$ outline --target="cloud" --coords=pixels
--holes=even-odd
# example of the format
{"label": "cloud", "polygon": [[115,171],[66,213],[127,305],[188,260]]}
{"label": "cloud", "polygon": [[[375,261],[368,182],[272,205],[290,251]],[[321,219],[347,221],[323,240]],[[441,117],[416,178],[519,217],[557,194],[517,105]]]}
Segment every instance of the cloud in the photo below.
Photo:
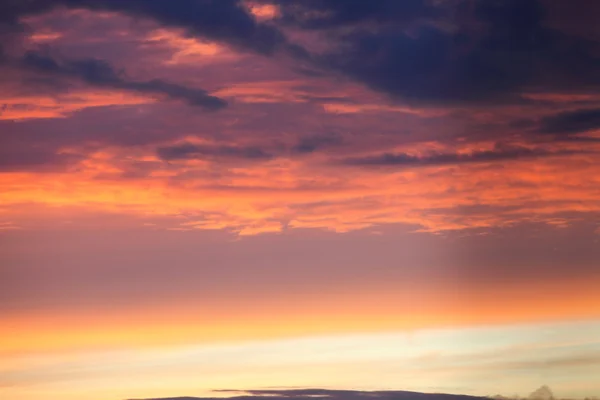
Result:
{"label": "cloud", "polygon": [[[407,223],[431,231],[511,224],[535,218],[553,220],[552,212],[576,211],[597,212],[596,182],[582,177],[596,176],[595,139],[568,135],[558,144],[529,134],[539,128],[540,116],[585,106],[574,101],[583,94],[534,93],[552,97],[553,104],[533,102],[517,107],[489,107],[482,101],[458,108],[452,100],[465,94],[451,93],[443,101],[434,84],[422,100],[447,102],[451,107],[426,107],[413,103],[392,104],[382,95],[346,79],[309,78],[293,74],[275,60],[247,53],[227,62],[207,65],[167,65],[161,62],[172,54],[148,39],[148,28],[183,36],[201,36],[200,30],[180,29],[179,6],[140,27],[128,17],[157,12],[158,3],[71,1],[68,6],[115,11],[119,13],[62,10],[20,20],[33,28],[31,36],[62,32],[75,14],[78,27],[51,44],[62,53],[29,52],[21,60],[22,71],[11,70],[1,81],[6,100],[2,116],[0,143],[16,154],[5,168],[30,172],[65,165],[64,152],[84,155],[86,159],[57,179],[69,184],[49,186],[44,179],[32,178],[31,190],[6,178],[17,200],[45,204],[51,199],[71,205],[79,201],[114,210],[128,205],[130,212],[215,212],[213,227],[270,226],[271,221],[283,221],[285,227],[331,229],[339,232],[394,223]],[[456,2],[427,2],[425,9],[399,11],[405,3],[381,1],[374,5],[340,1],[288,2],[299,7],[296,17],[318,19],[286,22],[275,17],[267,25],[292,27],[294,41],[322,38],[327,46],[315,59],[325,70],[346,73],[327,61],[341,61],[364,40],[382,48],[371,59],[362,58],[351,68],[387,70],[388,78],[424,91],[419,82],[430,79],[429,58],[441,57],[435,42],[452,47],[462,34],[474,40],[465,53],[449,51],[451,56],[430,64],[445,79],[481,79],[478,73],[461,75],[461,67],[478,61],[467,56],[483,46],[488,55],[495,39],[500,60],[512,51],[505,38],[533,35],[532,43],[517,41],[515,55],[548,33],[542,14],[529,1],[508,7],[512,2],[473,3],[476,13],[464,18]],[[167,97],[214,107],[206,92],[170,84],[185,81],[208,82],[216,97],[256,99],[238,102],[217,116],[181,106],[176,102],[154,103],[154,97]],[[116,65],[164,78],[156,80],[126,76]],[[475,219],[461,211],[474,203],[491,207]],[[230,199],[237,208],[198,202],[211,196]],[[462,165],[461,173],[417,167]],[[351,111],[333,113],[325,109],[335,100]],[[402,94],[405,86],[394,88],[382,81],[381,92]],[[2,2],[2,7],[29,8],[34,2]],[[17,119],[25,110],[46,119]],[[47,154],[34,157],[31,144],[44,147]],[[402,64],[400,70],[385,62],[389,55]],[[59,87],[43,87],[39,80],[58,81]],[[85,57],[91,54],[107,58],[112,64]],[[511,142],[519,145],[490,147],[494,142]],[[96,201],[99,191],[116,193]],[[403,19],[401,29],[387,22]],[[449,7],[456,10],[457,18],[448,18]],[[391,166],[385,173],[370,166]],[[315,196],[322,198],[322,205],[313,205]],[[502,62],[482,66],[504,68]],[[524,6],[527,13],[511,15]],[[199,162],[164,162],[160,161],[203,160]],[[121,189],[133,194],[126,200]],[[408,56],[397,58],[397,49]],[[519,160],[530,160],[526,169]],[[207,2],[197,1],[204,7],[213,7]],[[261,162],[280,156],[274,163]],[[493,163],[493,174],[488,166],[481,163]],[[516,24],[502,27],[510,19]],[[349,175],[347,165],[356,166]],[[459,80],[455,87],[464,90]]]}
{"label": "cloud", "polygon": [[[483,397],[470,396],[464,395],[442,394],[433,394],[405,391],[369,391],[347,390],[307,389],[285,389],[283,390],[249,390],[245,391],[231,390],[217,390],[214,392],[227,393],[238,393],[238,396],[230,397],[230,399],[241,400],[261,400],[265,399],[280,400],[292,399],[299,400],[313,400],[316,398],[327,400],[369,399],[372,400],[473,400],[486,399]],[[147,400],[215,400],[218,398],[206,397],[173,397],[171,398],[164,398],[144,399]]]}
{"label": "cloud", "polygon": [[[552,27],[547,22],[546,7],[538,0],[430,2],[424,0],[361,2],[336,0],[274,1],[281,9],[277,24],[258,21],[241,1],[233,0],[214,1],[184,0],[171,4],[158,0],[64,0],[52,2],[37,0],[24,3],[14,1],[4,6],[7,20],[15,20],[19,16],[42,12],[56,6],[118,12],[135,17],[150,18],[165,27],[182,28],[192,35],[226,43],[238,49],[269,56],[283,52],[291,55],[302,63],[298,68],[314,67],[332,73],[340,73],[394,98],[428,103],[473,102],[503,103],[528,101],[521,96],[526,91],[588,91],[600,87],[600,60],[597,41]],[[327,50],[310,53],[302,46],[287,39],[282,27],[291,25],[302,30],[325,32]]]}
{"label": "cloud", "polygon": [[596,108],[591,109],[582,109],[571,111],[561,113],[543,118],[540,124],[539,132],[543,133],[561,135],[568,135],[587,132],[593,130],[600,129],[600,109]]}
{"label": "cloud", "polygon": [[365,22],[376,23],[390,23],[406,22],[418,18],[435,14],[436,10],[422,0],[406,0],[401,2],[392,0],[374,1],[369,2],[359,1],[333,0],[308,0],[306,1],[278,1],[281,16],[280,20],[286,24],[294,25],[307,29],[328,29],[334,27],[343,27]]}
{"label": "cloud", "polygon": [[554,368],[563,370],[567,368],[586,367],[587,368],[600,365],[600,352],[596,352],[580,353],[562,357],[557,357],[541,361],[529,361],[506,363],[505,365],[514,369],[529,368],[538,370]]}
{"label": "cloud", "polygon": [[[322,67],[341,73],[395,98],[431,103],[468,102],[520,102],[524,90],[553,90],[557,89],[586,90],[600,85],[598,43],[545,26],[544,8],[539,1],[529,0],[454,2],[440,2],[433,11],[425,1],[411,1],[401,6],[394,0],[376,2],[378,6],[357,5],[353,2],[309,1],[300,8],[296,2],[282,9],[298,10],[298,15],[292,12],[286,18],[306,27],[318,27],[329,32],[329,39],[335,42],[331,49],[315,57]],[[340,31],[336,29],[342,24],[352,26]]]}
{"label": "cloud", "polygon": [[438,166],[493,162],[555,156],[566,155],[572,155],[575,151],[565,150],[559,150],[551,151],[543,149],[512,146],[504,146],[498,145],[493,150],[477,151],[463,154],[457,153],[436,153],[424,156],[417,156],[404,153],[385,153],[373,156],[359,157],[352,157],[344,159],[342,163],[347,165],[364,166],[397,166],[401,167]]}
{"label": "cloud", "polygon": [[342,139],[340,136],[329,134],[330,135],[324,134],[326,135],[313,135],[309,136],[301,137],[296,144],[292,149],[293,152],[303,154],[308,153],[312,153],[324,147],[328,147],[338,145],[342,143]]}
{"label": "cloud", "polygon": [[95,0],[68,0],[64,2],[70,6],[113,11],[126,13],[130,15],[151,18],[166,26],[178,27],[187,29],[190,33],[220,41],[226,42],[238,48],[249,50],[262,54],[271,55],[280,49],[287,48],[293,51],[296,47],[288,43],[285,37],[279,30],[268,24],[259,23],[238,0],[205,1],[185,0],[174,3],[157,0],[128,0],[116,2],[108,0],[99,1]]}
{"label": "cloud", "polygon": [[156,154],[163,160],[168,161],[192,159],[215,157],[236,158],[255,160],[267,160],[272,158],[273,156],[258,147],[248,146],[210,145],[198,145],[190,143],[177,144],[179,145],[159,147]]}
{"label": "cloud", "polygon": [[529,398],[531,399],[542,400],[553,400],[554,398],[553,392],[551,390],[547,385],[543,385],[543,386],[539,388],[530,394]]}
{"label": "cloud", "polygon": [[56,170],[62,169],[67,166],[83,160],[82,156],[74,154],[58,153],[48,149],[38,148],[32,146],[28,149],[19,151],[15,149],[4,149],[0,150],[0,172],[23,171],[35,171],[40,172],[51,171],[56,172]]}
{"label": "cloud", "polygon": [[172,99],[184,101],[193,106],[198,106],[210,110],[217,110],[223,108],[228,104],[223,100],[210,95],[204,90],[191,88],[157,79],[142,81],[127,80],[122,73],[115,71],[113,67],[105,61],[91,58],[76,60],[58,60],[48,55],[33,51],[27,51],[21,61],[22,66],[38,72],[68,77],[73,77],[81,80],[88,84],[100,87],[110,88],[148,94],[165,96]]}
{"label": "cloud", "polygon": [[297,55],[302,54],[302,50],[299,46],[289,43],[281,31],[271,25],[258,22],[240,0],[222,0],[218,1],[204,0],[181,0],[174,3],[160,0],[122,0],[118,1],[104,0],[57,0],[53,1],[37,0],[22,2],[14,0],[3,5],[0,10],[8,21],[17,21],[19,17],[41,13],[62,6],[76,9],[81,8],[99,11],[109,11],[122,13],[135,17],[149,18],[166,27],[174,27],[186,29],[189,34],[228,43],[239,49],[246,50],[265,55],[271,55],[280,50],[285,50]]}

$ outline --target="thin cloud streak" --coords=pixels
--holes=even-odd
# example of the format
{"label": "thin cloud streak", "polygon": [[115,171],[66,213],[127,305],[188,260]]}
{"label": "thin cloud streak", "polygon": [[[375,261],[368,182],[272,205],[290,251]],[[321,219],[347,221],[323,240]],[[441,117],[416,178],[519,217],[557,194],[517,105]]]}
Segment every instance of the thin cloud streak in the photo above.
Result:
{"label": "thin cloud streak", "polygon": [[226,107],[227,103],[223,100],[210,95],[206,91],[199,89],[194,89],[157,79],[146,81],[136,81],[125,79],[122,73],[118,73],[105,61],[94,59],[72,60],[64,60],[58,61],[48,55],[30,51],[23,56],[22,65],[26,68],[30,68],[38,72],[53,74],[59,76],[64,76],[78,78],[91,85],[106,88],[129,91],[153,95],[160,95],[177,100],[182,100],[193,106],[198,106],[210,110],[218,110]]}

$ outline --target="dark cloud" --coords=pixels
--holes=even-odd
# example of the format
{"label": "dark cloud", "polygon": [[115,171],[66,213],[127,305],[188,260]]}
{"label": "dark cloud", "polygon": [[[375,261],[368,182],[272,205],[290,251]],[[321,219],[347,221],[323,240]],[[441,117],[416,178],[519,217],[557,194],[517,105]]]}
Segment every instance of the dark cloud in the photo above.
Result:
{"label": "dark cloud", "polygon": [[[286,51],[296,57],[306,57],[305,53],[300,46],[289,43],[283,34],[272,26],[259,23],[238,0],[183,0],[175,2],[168,2],[161,0],[128,0],[116,1],[88,0],[33,0],[25,2],[16,0],[6,0],[0,6],[0,31],[22,31],[27,28],[21,22],[23,17],[46,12],[58,7],[81,8],[93,10],[118,12],[135,17],[150,18],[164,26],[183,28],[191,35],[199,36],[227,43],[239,49],[250,51],[265,55],[271,55],[280,50]],[[57,60],[46,54],[28,52],[23,61],[23,65],[43,72],[79,78],[90,84],[165,96],[176,99],[183,100],[192,105],[212,109],[223,108],[226,104],[224,100],[208,95],[204,90],[191,88],[157,79],[145,81],[134,81],[126,79],[121,73],[117,73],[107,62],[96,59],[72,60]],[[6,63],[4,47],[0,42],[0,62]]]}
{"label": "dark cloud", "polygon": [[330,135],[315,135],[303,137],[299,139],[295,146],[293,146],[292,151],[295,153],[305,154],[308,153],[312,153],[324,147],[328,147],[338,145],[342,143],[342,137],[335,135],[328,134]]}
{"label": "dark cloud", "polygon": [[177,145],[161,147],[157,149],[158,156],[163,160],[167,161],[191,159],[208,158],[216,157],[245,159],[254,160],[265,160],[274,157],[260,148],[251,146],[245,147],[240,146],[214,145],[197,145],[190,143],[185,143]]}
{"label": "dark cloud", "polygon": [[145,81],[126,80],[123,73],[115,71],[113,67],[105,61],[96,59],[68,60],[58,60],[48,55],[32,51],[28,51],[21,60],[22,66],[37,72],[51,74],[58,76],[72,77],[77,78],[91,85],[130,91],[154,95],[159,95],[182,101],[194,106],[199,106],[211,110],[219,110],[228,104],[222,99],[210,95],[204,90],[191,88],[157,79]]}
{"label": "dark cloud", "polygon": [[32,12],[39,13],[50,10],[56,6],[58,6],[57,2],[53,2],[49,0],[19,1],[21,0],[3,0],[0,4],[0,27],[5,31],[9,29],[14,30],[23,29],[23,24],[22,26],[19,18]]}
{"label": "dark cloud", "polygon": [[289,50],[293,52],[299,51],[299,47],[289,43],[281,32],[273,26],[257,22],[239,0],[180,0],[176,2],[169,2],[161,0],[128,0],[115,2],[110,0],[66,0],[65,4],[69,6],[123,12],[131,15],[151,18],[164,25],[185,28],[192,34],[201,36],[228,43],[242,49],[250,50],[261,54],[272,55],[278,50]]}
{"label": "dark cloud", "polygon": [[13,149],[4,149],[0,150],[0,172],[29,171],[43,172],[48,171],[55,171],[76,163],[84,159],[82,156],[74,154],[64,154],[58,153],[49,149],[40,149],[30,146],[28,149],[20,151]]}
{"label": "dark cloud", "polygon": [[556,140],[563,142],[582,143],[600,143],[600,138],[596,137],[576,136],[569,136],[565,137],[562,137]]}
{"label": "dark cloud", "polygon": [[486,102],[492,103],[525,101],[519,96],[525,91],[595,90],[600,87],[600,63],[599,42],[588,36],[580,36],[547,23],[547,4],[537,0],[459,0],[447,2],[381,0],[377,1],[343,0],[301,0],[274,1],[283,9],[279,23],[293,25],[302,29],[320,29],[334,45],[323,53],[309,55],[300,45],[291,43],[275,24],[258,22],[238,0],[184,0],[173,2],[158,0],[60,0],[52,1],[36,0],[24,2],[14,0],[2,5],[6,21],[17,21],[19,16],[45,11],[55,6],[119,12],[136,17],[150,18],[165,26],[183,28],[190,34],[227,43],[239,49],[269,56],[284,51],[325,71],[341,73],[393,97],[429,103]]}
{"label": "dark cloud", "polygon": [[[229,398],[236,400],[262,400],[266,399],[277,400],[293,399],[298,400],[314,400],[315,397],[325,400],[339,400],[360,399],[383,400],[480,400],[485,398],[481,397],[462,395],[440,394],[433,394],[404,391],[367,391],[345,390],[307,389],[287,389],[285,390],[250,390],[246,391],[228,390],[214,391],[219,392],[239,393],[240,395]],[[145,399],[148,400],[216,400],[216,398],[205,397],[201,398],[197,397],[172,397],[170,398],[163,398]]]}
{"label": "dark cloud", "polygon": [[497,145],[495,149],[483,151],[476,151],[468,154],[448,153],[436,153],[421,157],[403,153],[386,153],[374,156],[360,157],[354,157],[345,159],[341,162],[346,165],[367,166],[390,166],[407,167],[457,165],[462,164],[484,163],[502,161],[544,157],[575,154],[570,150],[553,151],[537,148],[531,148],[512,146]]}
{"label": "dark cloud", "polygon": [[597,17],[600,12],[600,3],[595,0],[573,0],[567,1],[545,0],[541,0],[547,12],[547,21],[549,25],[566,32],[579,36],[596,40],[600,39],[600,30],[597,21]]}
{"label": "dark cloud", "polygon": [[302,50],[299,46],[289,43],[283,34],[273,26],[257,22],[239,0],[179,0],[175,2],[160,0],[33,0],[25,2],[17,0],[7,0],[0,9],[5,20],[16,21],[22,16],[44,12],[56,7],[83,8],[94,10],[119,12],[136,17],[150,18],[165,26],[181,28],[187,30],[190,35],[200,36],[228,43],[238,48],[247,50],[266,55],[270,55],[279,50],[286,50],[296,55],[302,54]]}
{"label": "dark cloud", "polygon": [[426,1],[420,0],[389,1],[337,0],[317,0],[287,1],[276,1],[280,6],[281,15],[280,20],[284,23],[293,25],[308,29],[328,29],[334,27],[341,27],[367,23],[393,23],[406,22],[418,18],[435,15],[437,10],[429,5]]}
{"label": "dark cloud", "polygon": [[567,135],[581,133],[597,129],[600,129],[600,109],[596,108],[594,109],[583,109],[565,112],[543,118],[540,124],[539,131],[542,133],[562,135]]}
{"label": "dark cloud", "polygon": [[[484,0],[462,1],[439,3],[435,12],[428,11],[427,2],[408,1],[405,10],[394,0],[374,2],[375,6],[358,5],[354,2],[339,2],[322,0],[302,3],[300,15],[315,15],[299,25],[328,29],[338,44],[335,49],[316,58],[323,67],[340,72],[375,89],[395,97],[430,103],[467,102],[511,102],[524,101],[519,97],[523,91],[546,91],[570,89],[587,90],[600,85],[600,61],[597,42],[569,35],[545,25],[545,14],[543,5],[535,0],[490,1]],[[400,22],[407,18],[414,20],[411,29],[406,29],[405,24],[378,23],[385,18]],[[336,30],[342,22],[354,24],[340,33]],[[418,22],[427,16],[428,23]],[[287,8],[299,3],[292,2]]]}

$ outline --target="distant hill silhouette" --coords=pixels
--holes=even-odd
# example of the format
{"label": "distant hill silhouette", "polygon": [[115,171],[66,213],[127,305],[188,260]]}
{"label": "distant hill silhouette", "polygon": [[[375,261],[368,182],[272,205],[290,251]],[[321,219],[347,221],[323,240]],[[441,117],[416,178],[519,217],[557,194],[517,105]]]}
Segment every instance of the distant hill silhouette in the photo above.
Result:
{"label": "distant hill silhouette", "polygon": [[[215,393],[232,395],[224,399],[224,397],[180,397],[133,399],[128,400],[557,400],[549,386],[543,385],[528,396],[523,398],[516,396],[510,397],[498,395],[494,396],[477,396],[437,393],[427,393],[408,391],[397,391],[393,390],[379,391],[335,390],[310,388],[304,389],[258,390],[214,390]],[[587,398],[584,400],[600,400],[596,398]]]}
{"label": "distant hill silhouette", "polygon": [[[489,400],[489,397],[483,397],[463,395],[413,392],[409,391],[365,391],[343,390],[311,389],[291,389],[289,390],[250,390],[246,391],[228,390],[220,390],[215,392],[229,392],[234,395],[230,400],[329,400]],[[171,397],[167,398],[160,398],[142,399],[145,400],[223,400],[223,397]]]}

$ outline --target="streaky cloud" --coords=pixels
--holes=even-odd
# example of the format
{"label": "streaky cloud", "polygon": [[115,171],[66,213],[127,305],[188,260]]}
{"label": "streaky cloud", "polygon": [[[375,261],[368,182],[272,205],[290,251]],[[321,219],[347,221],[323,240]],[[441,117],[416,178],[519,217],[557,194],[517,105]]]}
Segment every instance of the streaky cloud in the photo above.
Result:
{"label": "streaky cloud", "polygon": [[561,135],[568,135],[587,132],[593,130],[600,129],[600,108],[588,108],[564,112],[546,117],[541,120],[539,131],[542,133]]}
{"label": "streaky cloud", "polygon": [[175,2],[159,0],[34,0],[25,2],[18,0],[10,0],[2,5],[0,9],[6,20],[14,24],[19,21],[20,17],[42,13],[60,7],[67,7],[73,9],[87,9],[91,10],[117,12],[135,17],[152,19],[164,26],[169,27],[184,28],[189,34],[229,43],[239,49],[266,55],[271,55],[280,50],[287,51],[293,55],[299,56],[305,54],[300,46],[288,42],[284,34],[274,26],[258,22],[248,11],[240,0],[179,0]]}
{"label": "streaky cloud", "polygon": [[553,156],[570,155],[583,152],[584,151],[564,150],[556,150],[552,151],[539,148],[531,148],[519,146],[497,146],[493,150],[477,151],[463,154],[457,153],[435,153],[423,156],[419,156],[403,153],[385,153],[376,155],[361,157],[352,157],[342,160],[342,164],[358,166],[386,166],[409,167],[443,166],[452,165],[482,163],[536,158]]}
{"label": "streaky cloud", "polygon": [[37,51],[27,51],[20,61],[23,67],[42,73],[47,73],[51,75],[77,78],[90,85],[134,92],[145,94],[164,96],[176,100],[184,101],[190,105],[204,108],[208,110],[218,110],[226,107],[227,103],[218,97],[212,96],[202,89],[192,88],[158,79],[142,81],[128,80],[123,73],[116,71],[107,61],[91,58],[72,60],[61,60]]}
{"label": "streaky cloud", "polygon": [[250,146],[210,145],[198,145],[190,143],[183,143],[178,145],[159,147],[157,150],[157,154],[162,160],[167,161],[194,159],[208,157],[223,157],[247,159],[272,159],[272,155],[258,147]]}

